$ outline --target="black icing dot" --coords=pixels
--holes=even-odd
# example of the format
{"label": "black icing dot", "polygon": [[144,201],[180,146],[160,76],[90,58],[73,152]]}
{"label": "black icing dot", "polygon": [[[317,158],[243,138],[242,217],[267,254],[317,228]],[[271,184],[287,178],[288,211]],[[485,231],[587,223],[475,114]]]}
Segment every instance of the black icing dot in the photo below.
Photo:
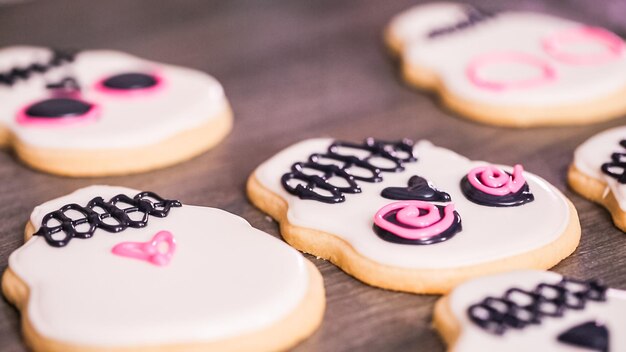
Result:
{"label": "black icing dot", "polygon": [[123,90],[128,90],[143,89],[155,86],[157,83],[157,79],[153,76],[148,74],[138,73],[125,73],[112,76],[105,80],[102,84],[107,88]]}
{"label": "black icing dot", "polygon": [[92,107],[92,105],[82,101],[68,98],[53,98],[51,99],[44,100],[29,106],[25,112],[29,117],[40,118],[58,118],[80,116],[86,114]]}

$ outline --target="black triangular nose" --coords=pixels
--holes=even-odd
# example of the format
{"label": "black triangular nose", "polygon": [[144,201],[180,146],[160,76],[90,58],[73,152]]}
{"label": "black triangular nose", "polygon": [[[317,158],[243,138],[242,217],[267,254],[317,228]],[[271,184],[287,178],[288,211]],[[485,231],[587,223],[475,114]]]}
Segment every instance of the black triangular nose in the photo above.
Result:
{"label": "black triangular nose", "polygon": [[86,114],[92,107],[92,105],[79,100],[68,98],[53,98],[51,99],[47,99],[34,104],[27,108],[24,114],[34,118],[51,118],[74,117]]}
{"label": "black triangular nose", "polygon": [[608,330],[604,325],[594,321],[591,321],[575,326],[560,334],[557,338],[560,342],[596,351],[605,352],[609,352],[609,334]]}

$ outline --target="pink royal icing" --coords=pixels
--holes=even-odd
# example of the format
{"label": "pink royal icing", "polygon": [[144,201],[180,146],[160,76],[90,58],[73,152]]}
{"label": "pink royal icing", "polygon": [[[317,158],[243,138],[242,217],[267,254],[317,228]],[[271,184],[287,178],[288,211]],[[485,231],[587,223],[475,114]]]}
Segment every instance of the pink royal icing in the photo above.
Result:
{"label": "pink royal icing", "polygon": [[[442,218],[437,207],[433,204],[422,201],[411,200],[391,203],[378,210],[374,218],[374,223],[381,228],[403,238],[410,239],[426,239],[440,234],[446,230],[453,224],[454,218],[454,204],[447,204],[444,209],[444,216]],[[410,226],[416,228],[409,228],[397,225],[384,218],[389,213],[397,210],[396,220],[404,225]]]}
{"label": "pink royal icing", "polygon": [[[176,248],[176,243],[173,234],[168,231],[159,231],[150,241],[144,242],[123,242],[116,245],[112,248],[112,253],[119,256],[127,257],[145,261],[157,266],[164,266],[170,263]],[[162,249],[164,244],[167,246],[164,252]]]}
{"label": "pink royal icing", "polygon": [[[597,65],[618,59],[623,54],[625,45],[621,38],[611,32],[601,28],[584,26],[573,29],[566,30],[550,36],[544,39],[542,45],[544,50],[555,59],[564,63],[579,65]],[[586,54],[577,54],[564,51],[563,47],[567,45],[584,43],[585,42],[596,42],[602,44],[605,50],[598,53]]]}
{"label": "pink royal icing", "polygon": [[526,181],[523,175],[523,167],[517,163],[514,167],[512,176],[496,166],[490,165],[482,166],[474,168],[468,173],[467,177],[470,184],[479,190],[490,195],[501,196],[517,192],[522,188]]}
{"label": "pink royal icing", "polygon": [[[505,52],[503,53],[492,53],[480,56],[471,60],[466,69],[466,75],[472,84],[480,88],[497,91],[504,91],[514,89],[528,89],[543,85],[555,80],[557,76],[556,70],[543,60],[527,54],[514,52]],[[510,63],[521,64],[537,68],[541,72],[540,76],[514,81],[496,81],[484,79],[480,77],[480,70],[488,66],[502,63]]]}

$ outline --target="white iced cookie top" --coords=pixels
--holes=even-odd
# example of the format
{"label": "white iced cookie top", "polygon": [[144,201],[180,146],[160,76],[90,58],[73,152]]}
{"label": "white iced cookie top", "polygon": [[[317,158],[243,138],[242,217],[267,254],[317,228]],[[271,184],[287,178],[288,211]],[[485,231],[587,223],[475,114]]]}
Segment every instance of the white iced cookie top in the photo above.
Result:
{"label": "white iced cookie top", "polygon": [[[372,183],[357,181],[362,193],[345,193],[345,202],[330,204],[310,199],[302,199],[288,192],[281,183],[281,177],[290,171],[294,163],[307,161],[313,153],[325,153],[334,140],[328,139],[310,139],[298,143],[282,151],[259,166],[254,175],[263,186],[286,201],[288,206],[287,219],[293,225],[327,232],[346,241],[361,255],[378,263],[405,268],[452,268],[490,262],[535,250],[553,242],[563,234],[571,219],[568,201],[557,189],[539,177],[527,172],[523,173],[535,201],[512,207],[496,207],[480,205],[469,200],[462,192],[461,181],[471,170],[488,164],[478,161],[472,161],[447,149],[437,147],[426,141],[417,142],[412,149],[417,161],[404,163],[404,172],[382,172],[382,182]],[[462,230],[448,240],[435,244],[421,245],[392,243],[377,236],[373,228],[375,214],[385,206],[399,201],[382,197],[381,192],[388,187],[406,187],[411,176],[420,176],[430,182],[438,189],[449,194],[455,210],[460,215]],[[354,152],[364,158],[363,152],[342,150],[347,154]],[[443,206],[450,203],[434,202]],[[504,167],[508,172],[512,168]],[[334,181],[338,187],[340,182]]]}
{"label": "white iced cookie top", "polygon": [[[128,228],[115,234],[98,228],[90,239],[73,238],[66,246],[59,248],[49,245],[42,236],[34,236],[10,256],[9,267],[31,289],[28,304],[23,312],[38,333],[46,337],[74,344],[107,347],[207,342],[239,335],[271,326],[284,318],[299,305],[308,289],[309,278],[303,257],[295,250],[278,240],[252,227],[242,218],[218,209],[187,205],[171,208],[166,217],[148,216],[146,227]],[[106,201],[117,194],[136,195],[138,191],[122,187],[92,186],[35,207],[30,221],[38,229],[44,216],[71,202],[85,206],[93,197],[100,196]],[[175,252],[164,266],[148,259],[140,260],[132,254],[132,242],[149,242],[160,231],[168,231],[175,242]],[[69,211],[66,215],[75,219],[81,215]],[[126,251],[112,251],[119,246],[126,246]],[[143,214],[135,211],[132,218]]]}
{"label": "white iced cookie top", "polygon": [[[473,305],[479,304],[488,297],[502,298],[508,289],[517,288],[531,293],[540,284],[558,285],[563,280],[562,276],[554,272],[532,271],[517,271],[509,273],[479,278],[460,285],[451,292],[448,303],[454,318],[460,324],[460,335],[453,351],[463,352],[486,351],[498,351],[525,352],[534,350],[539,351],[588,351],[601,349],[587,349],[572,342],[573,338],[568,338],[561,335],[569,331],[578,333],[586,341],[607,341],[602,336],[602,329],[576,328],[586,323],[595,322],[604,327],[608,333],[608,351],[623,351],[626,347],[626,337],[622,333],[626,310],[626,293],[620,290],[610,289],[606,290],[604,300],[586,299],[583,309],[562,308],[562,317],[539,316],[539,323],[527,325],[520,328],[506,327],[503,333],[499,335],[482,328],[471,320],[467,310]],[[584,285],[570,284],[567,294],[570,302],[578,302],[570,294],[587,289]],[[512,301],[526,306],[531,301],[527,295],[511,295]],[[550,288],[546,288],[542,296],[550,298],[555,291]],[[555,306],[546,304],[542,308],[547,310]],[[477,311],[478,316],[484,318],[488,317]]]}
{"label": "white iced cookie top", "polygon": [[623,40],[614,34],[600,28],[593,28],[576,22],[538,13],[518,12],[485,13],[468,5],[449,3],[438,3],[417,6],[398,15],[390,22],[389,33],[403,43],[402,58],[406,65],[422,68],[437,75],[448,92],[463,99],[501,106],[562,106],[603,98],[622,90],[626,87],[626,51]]}
{"label": "white iced cookie top", "polygon": [[[10,130],[23,143],[37,147],[68,149],[116,149],[138,147],[155,144],[186,130],[199,126],[214,118],[226,108],[226,99],[221,85],[212,77],[200,71],[148,61],[121,52],[100,50],[78,52],[72,60],[68,60],[56,65],[50,65],[56,55],[50,49],[35,47],[9,47],[0,50],[0,77],[5,76],[5,82],[0,78],[0,123]],[[79,117],[23,119],[24,112],[34,104],[64,94],[58,89],[52,89],[46,85],[58,85],[64,78],[71,78],[81,88],[64,95],[93,106],[89,113]],[[102,89],[102,83],[113,76],[130,73],[146,74],[158,82],[153,86],[137,89]],[[15,71],[26,70],[28,74],[16,78]],[[44,70],[33,69],[33,65],[40,65]]]}
{"label": "white iced cookie top", "polygon": [[[613,161],[611,156],[615,153],[626,153],[626,147],[620,145],[621,140],[626,140],[626,126],[609,129],[592,137],[579,146],[576,150],[574,156],[574,166],[581,172],[590,177],[605,182],[617,200],[621,209],[626,211],[626,186],[618,181],[617,176],[626,173],[626,158],[622,158],[621,161]],[[609,170],[614,176],[602,171],[602,164],[612,164]]]}

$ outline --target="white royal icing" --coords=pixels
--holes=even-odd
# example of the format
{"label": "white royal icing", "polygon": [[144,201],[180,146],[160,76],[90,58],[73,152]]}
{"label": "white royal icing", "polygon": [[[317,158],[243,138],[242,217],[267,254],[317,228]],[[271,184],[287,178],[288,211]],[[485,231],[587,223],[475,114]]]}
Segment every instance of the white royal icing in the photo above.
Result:
{"label": "white royal icing", "polygon": [[489,351],[498,351],[525,352],[533,350],[540,351],[588,351],[584,349],[576,348],[558,341],[557,336],[575,326],[590,321],[596,321],[605,325],[609,331],[610,351],[622,351],[626,346],[626,336],[622,334],[624,319],[626,312],[626,292],[619,290],[611,289],[607,290],[607,300],[603,302],[588,301],[583,310],[567,309],[562,316],[557,318],[547,317],[543,318],[540,324],[531,325],[521,329],[509,329],[501,336],[495,335],[485,331],[471,321],[466,313],[470,306],[480,302],[488,296],[500,297],[509,289],[515,287],[527,290],[533,290],[541,282],[556,284],[562,279],[561,275],[553,272],[531,271],[518,271],[508,273],[484,277],[467,282],[455,288],[449,296],[449,304],[455,320],[459,322],[462,331],[453,350],[460,352]]}
{"label": "white royal icing", "polygon": [[626,153],[626,149],[620,146],[619,142],[626,138],[626,126],[609,129],[592,137],[579,146],[574,153],[574,164],[579,171],[588,176],[606,183],[618,202],[621,209],[626,211],[626,185],[620,183],[614,178],[602,172],[601,169],[602,164],[607,163],[611,161],[611,155],[616,152]]}
{"label": "white royal icing", "polygon": [[[222,87],[216,79],[204,73],[195,70],[148,61],[121,52],[98,50],[79,52],[73,62],[51,70],[43,74],[33,74],[30,78],[18,81],[10,86],[0,84],[0,123],[7,127],[21,142],[37,147],[66,149],[118,149],[145,146],[155,144],[184,131],[192,129],[218,117],[220,112],[227,108],[227,102]],[[81,87],[80,98],[85,101],[97,104],[100,108],[100,115],[96,120],[84,123],[49,125],[18,124],[15,117],[28,105],[52,97],[45,84],[57,81],[69,74],[76,78]],[[109,76],[130,72],[156,73],[163,78],[163,89],[151,94],[132,96],[119,96],[94,89],[97,82]],[[49,49],[34,47],[9,47],[0,50],[0,72],[9,71],[13,68],[22,68],[34,63],[46,63],[52,55]]]}
{"label": "white royal icing", "polygon": [[[30,322],[40,335],[73,344],[110,347],[214,341],[258,330],[273,325],[293,311],[302,301],[309,285],[309,278],[304,259],[299,253],[280,241],[252,227],[242,218],[218,209],[183,204],[181,208],[172,208],[166,218],[150,216],[147,226],[141,229],[129,228],[116,234],[97,229],[91,239],[73,239],[63,248],[52,247],[40,236],[34,236],[9,257],[9,267],[28,285],[30,292],[26,313]],[[176,241],[176,250],[169,264],[161,267],[140,260],[114,255],[110,250],[121,242],[146,242],[161,230],[171,231]],[[121,187],[92,186],[35,207],[30,221],[38,229],[45,214],[69,203],[85,204],[94,197],[101,196],[106,200],[121,193],[133,196],[139,191]]]}
{"label": "white royal icing", "polygon": [[[437,147],[426,141],[421,141],[414,146],[414,155],[418,158],[417,162],[404,163],[405,170],[397,173],[382,173],[383,181],[378,183],[358,182],[363,193],[345,194],[345,202],[332,205],[312,200],[302,200],[286,191],[281,184],[281,176],[289,171],[294,162],[306,161],[311,153],[324,153],[333,141],[329,139],[309,139],[296,144],[282,151],[258,167],[254,175],[262,185],[286,201],[288,205],[287,219],[291,224],[330,233],[346,241],[361,255],[378,263],[405,268],[453,268],[485,263],[535,250],[556,240],[562,235],[571,220],[569,207],[566,198],[554,187],[539,177],[527,172],[524,175],[535,198],[532,202],[516,207],[491,207],[478,205],[465,198],[460,187],[460,180],[474,167],[486,164],[479,161],[472,161],[447,149]],[[462,220],[462,231],[447,241],[429,245],[409,245],[392,243],[380,239],[372,229],[374,214],[385,205],[395,201],[381,197],[381,191],[387,187],[404,187],[412,175],[419,175],[433,183],[436,188],[449,194]]]}
{"label": "white royal icing", "polygon": [[[417,6],[398,15],[392,20],[389,28],[391,35],[403,42],[402,57],[406,65],[422,68],[437,74],[448,91],[461,98],[491,105],[547,107],[578,103],[606,97],[626,88],[626,51],[622,51],[610,61],[593,64],[570,64],[557,60],[544,49],[544,39],[557,34],[583,27],[583,24],[538,13],[522,12],[502,12],[491,18],[464,29],[429,39],[428,34],[433,30],[454,24],[466,18],[464,12],[469,6],[455,3],[438,3]],[[467,70],[469,63],[477,57],[504,52],[516,52],[544,63],[554,71],[556,79],[546,84],[521,89],[493,90],[479,88],[468,79]],[[482,76],[495,81],[514,81],[539,76],[539,69],[512,63],[493,66],[480,72]],[[600,54],[605,49],[599,42],[561,44],[563,51],[583,55]]]}

